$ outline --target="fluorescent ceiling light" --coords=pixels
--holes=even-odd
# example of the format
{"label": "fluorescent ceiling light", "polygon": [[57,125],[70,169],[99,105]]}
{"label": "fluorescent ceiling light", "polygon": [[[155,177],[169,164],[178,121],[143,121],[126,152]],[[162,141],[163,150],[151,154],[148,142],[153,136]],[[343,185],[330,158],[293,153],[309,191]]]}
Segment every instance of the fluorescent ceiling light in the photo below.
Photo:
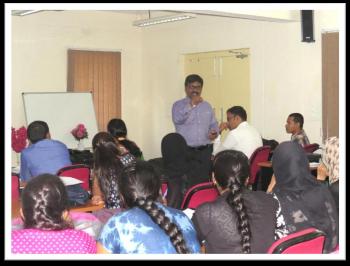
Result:
{"label": "fluorescent ceiling light", "polygon": [[174,22],[187,19],[195,18],[195,17],[192,13],[191,15],[187,14],[177,14],[179,15],[166,16],[151,18],[142,20],[134,21],[132,25],[141,27],[154,25],[164,23]]}
{"label": "fluorescent ceiling light", "polygon": [[43,10],[12,10],[12,13],[11,14],[15,16],[23,16],[28,15],[34,13],[36,13],[41,11]]}

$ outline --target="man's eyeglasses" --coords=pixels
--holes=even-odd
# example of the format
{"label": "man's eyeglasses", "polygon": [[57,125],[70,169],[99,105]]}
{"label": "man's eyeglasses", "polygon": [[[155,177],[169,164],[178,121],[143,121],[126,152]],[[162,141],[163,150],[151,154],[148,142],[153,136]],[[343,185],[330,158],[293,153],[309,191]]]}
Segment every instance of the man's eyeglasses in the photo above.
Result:
{"label": "man's eyeglasses", "polygon": [[201,89],[202,87],[202,85],[193,86],[195,85],[189,85],[189,88],[192,89]]}

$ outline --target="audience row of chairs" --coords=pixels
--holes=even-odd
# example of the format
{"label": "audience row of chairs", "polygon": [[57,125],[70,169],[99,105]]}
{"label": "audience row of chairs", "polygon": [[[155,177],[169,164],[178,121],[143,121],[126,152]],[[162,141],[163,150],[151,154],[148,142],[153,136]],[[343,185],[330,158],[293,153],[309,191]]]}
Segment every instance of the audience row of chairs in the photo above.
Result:
{"label": "audience row of chairs", "polygon": [[[249,185],[256,189],[257,182],[259,177],[259,172],[260,168],[258,165],[259,162],[267,161],[270,155],[271,151],[271,147],[266,145],[256,149],[249,159],[250,163],[250,170],[248,184]],[[70,166],[64,167],[57,172],[57,176],[64,176],[73,177],[78,179],[82,181],[82,187],[87,191],[89,191],[91,187],[90,172],[90,166],[83,164],[75,164]],[[12,174],[12,198],[19,198],[19,178],[17,174]],[[304,146],[305,153],[312,153],[316,150],[319,149],[319,145],[316,143],[315,143]],[[182,205],[182,209],[188,208],[189,204],[188,199],[186,203],[185,200]],[[166,190],[166,184],[162,184],[162,188],[163,194]],[[187,192],[187,194],[192,193],[196,190],[200,187],[194,187],[193,190]],[[211,185],[208,182],[204,187],[210,188]],[[214,190],[209,189],[209,193],[215,194]]]}
{"label": "audience row of chairs", "polygon": [[[90,191],[91,186],[90,173],[90,168],[88,165],[82,164],[76,164],[68,166],[67,166],[60,169],[57,173],[58,176],[62,176],[71,177],[78,179],[82,181],[82,188],[86,190],[86,191]],[[14,173],[12,173],[12,200],[16,200],[19,198],[20,194],[20,179],[18,174]]]}
{"label": "audience row of chairs", "polygon": [[[322,252],[326,234],[314,228],[309,228],[304,230],[291,234],[277,241],[269,248],[268,253],[280,253],[303,254],[321,254]],[[219,192],[213,182],[205,182],[194,186],[187,191],[180,208],[184,210],[188,208],[195,209],[201,204],[215,200],[219,196]],[[88,165],[80,164],[75,164],[61,169],[57,172],[57,176],[64,176],[73,177],[82,181],[83,181],[82,186],[85,190],[89,191],[91,187],[90,172],[90,168]],[[271,150],[271,146],[264,146],[258,148],[252,155],[250,158],[250,176],[248,184],[252,186],[256,183],[258,176],[260,167],[256,164],[268,160]],[[18,174],[12,174],[12,199],[15,200],[19,198],[20,184]],[[311,144],[304,147],[304,148],[307,153],[311,153],[319,148],[319,144]],[[163,182],[162,187],[163,194],[167,189],[167,184]]]}

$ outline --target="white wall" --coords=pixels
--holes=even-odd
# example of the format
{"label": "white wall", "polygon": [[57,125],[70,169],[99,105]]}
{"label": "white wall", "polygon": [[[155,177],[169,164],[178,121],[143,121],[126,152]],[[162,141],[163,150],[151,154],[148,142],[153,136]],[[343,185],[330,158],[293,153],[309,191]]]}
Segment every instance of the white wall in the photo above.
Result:
{"label": "white wall", "polygon": [[[30,92],[67,91],[67,49],[78,49],[108,51],[120,51],[122,55],[121,59],[122,65],[121,81],[122,89],[122,116],[131,129],[136,129],[142,122],[139,117],[134,115],[133,111],[139,108],[138,96],[141,90],[141,55],[142,51],[141,34],[138,29],[132,26],[130,15],[99,11],[95,12],[72,11],[44,12],[22,17],[12,16],[12,126],[17,128],[25,124],[25,118],[21,93]],[[54,139],[54,131],[51,135]]]}
{"label": "white wall", "polygon": [[252,124],[258,128],[264,138],[275,139],[280,142],[291,138],[285,131],[285,123],[288,115],[293,112],[303,113],[305,120],[304,128],[308,135],[311,142],[321,143],[322,109],[322,102],[321,33],[321,29],[327,27],[327,18],[321,26],[321,16],[327,14],[331,20],[332,28],[336,25],[334,11],[328,12],[315,12],[315,43],[301,43],[301,22],[282,23],[210,17],[206,18],[198,17],[189,21],[176,24],[161,25],[144,29],[143,41],[145,52],[143,56],[144,82],[150,96],[156,103],[150,107],[152,114],[147,117],[153,126],[151,133],[161,137],[148,139],[148,150],[154,149],[154,154],[160,154],[160,141],[162,136],[174,130],[171,120],[171,107],[174,101],[184,96],[183,76],[180,75],[183,70],[182,54],[189,53],[241,48],[250,48],[251,84],[252,113],[247,115],[251,117]]}
{"label": "white wall", "polygon": [[127,123],[130,138],[137,142],[144,152],[146,159],[160,156],[160,143],[163,136],[174,130],[171,118],[171,109],[173,102],[184,96],[183,55],[189,53],[242,48],[250,48],[250,53],[252,106],[251,121],[265,138],[273,138],[279,141],[287,140],[291,137],[285,133],[284,125],[289,112],[301,112],[305,118],[305,129],[312,142],[321,142],[320,130],[321,126],[321,89],[321,30],[325,28],[339,28],[336,11],[327,11],[315,12],[315,43],[301,43],[301,22],[283,23],[199,16],[195,19],[145,28],[131,27],[135,15],[98,11],[100,12],[63,11],[65,12],[43,12],[24,17],[12,17],[12,63],[12,126],[19,127],[25,123],[21,97],[21,91],[66,91],[66,52],[68,48],[122,51],[122,117]]}

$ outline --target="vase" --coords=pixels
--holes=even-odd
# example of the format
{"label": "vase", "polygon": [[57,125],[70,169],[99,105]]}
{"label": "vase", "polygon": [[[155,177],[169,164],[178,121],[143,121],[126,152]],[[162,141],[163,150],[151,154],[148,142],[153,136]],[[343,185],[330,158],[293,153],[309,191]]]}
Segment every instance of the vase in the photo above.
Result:
{"label": "vase", "polygon": [[78,143],[77,150],[82,151],[86,148],[84,148],[84,144],[83,140],[79,140]]}

